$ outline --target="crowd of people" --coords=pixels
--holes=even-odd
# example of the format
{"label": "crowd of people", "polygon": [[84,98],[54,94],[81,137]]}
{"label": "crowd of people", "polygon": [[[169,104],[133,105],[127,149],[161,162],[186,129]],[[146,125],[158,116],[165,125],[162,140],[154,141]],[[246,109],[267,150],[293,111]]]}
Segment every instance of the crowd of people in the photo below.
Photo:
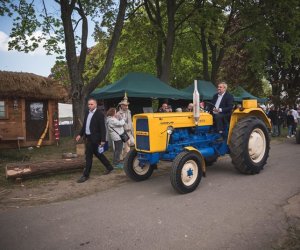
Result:
{"label": "crowd of people", "polygon": [[272,126],[272,136],[281,136],[281,134],[282,128],[286,128],[288,129],[288,133],[287,138],[291,138],[295,136],[297,126],[300,121],[300,106],[297,110],[297,107],[281,106],[283,107],[275,107],[273,104],[266,107],[264,107],[264,109],[268,117],[270,118]]}
{"label": "crowd of people", "polygon": [[[76,138],[77,143],[83,136],[85,138],[86,150],[86,167],[84,168],[83,175],[76,181],[80,183],[87,181],[89,178],[92,166],[93,156],[94,154],[106,168],[104,174],[110,174],[114,168],[123,168],[123,161],[126,155],[130,150],[130,146],[134,145],[133,129],[131,113],[128,107],[129,103],[126,94],[124,98],[119,104],[117,109],[112,107],[105,113],[99,108],[97,108],[97,101],[93,98],[88,99],[88,111],[86,112],[82,128]],[[104,154],[104,147],[107,141],[111,141],[113,149],[113,160],[111,164]],[[124,133],[125,130],[129,137],[129,141],[123,142],[120,135]]]}
{"label": "crowd of people", "polygon": [[[161,107],[159,108],[157,112],[161,113],[168,112],[173,112],[172,106],[167,104],[168,103],[162,103]],[[193,103],[189,103],[187,107],[182,107],[184,108],[178,107],[174,110],[176,111],[174,112],[192,112],[193,110],[194,103],[193,105]],[[200,108],[203,109],[204,109],[204,102],[200,102]]]}

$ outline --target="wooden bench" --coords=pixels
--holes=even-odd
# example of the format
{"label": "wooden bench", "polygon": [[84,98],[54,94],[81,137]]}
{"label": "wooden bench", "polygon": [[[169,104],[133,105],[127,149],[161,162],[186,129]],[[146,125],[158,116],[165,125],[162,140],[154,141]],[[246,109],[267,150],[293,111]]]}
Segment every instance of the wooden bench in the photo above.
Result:
{"label": "wooden bench", "polygon": [[24,141],[25,139],[25,137],[18,136],[16,137],[3,137],[1,134],[0,136],[0,141],[16,141],[17,143],[18,148],[20,151],[20,141]]}

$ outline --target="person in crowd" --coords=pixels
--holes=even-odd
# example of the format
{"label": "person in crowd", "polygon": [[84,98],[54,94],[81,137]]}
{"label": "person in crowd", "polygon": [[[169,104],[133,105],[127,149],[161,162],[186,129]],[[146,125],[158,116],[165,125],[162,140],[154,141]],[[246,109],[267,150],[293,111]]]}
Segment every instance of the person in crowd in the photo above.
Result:
{"label": "person in crowd", "polygon": [[292,129],[292,134],[294,135],[296,134],[296,130],[298,122],[299,115],[296,109],[292,108],[291,111],[294,118],[294,121]]}
{"label": "person in crowd", "polygon": [[130,138],[127,142],[123,143],[123,151],[121,155],[121,160],[122,160],[126,157],[127,153],[130,151],[130,146],[133,146],[135,142],[134,141],[133,130],[133,126],[132,121],[131,112],[129,109],[129,104],[128,99],[126,93],[123,99],[119,104],[119,109],[117,113],[125,122],[124,128],[129,136]]}
{"label": "person in crowd", "polygon": [[270,118],[272,127],[272,136],[278,136],[279,134],[278,127],[279,123],[278,116],[278,111],[273,104],[272,106],[271,104],[270,109],[268,113],[268,117]]}
{"label": "person in crowd", "polygon": [[295,137],[294,136],[293,132],[292,134],[293,130],[294,120],[294,115],[293,117],[292,112],[290,109],[287,114],[287,121],[288,133],[287,138]]}
{"label": "person in crowd", "polygon": [[205,102],[203,101],[201,102],[200,102],[199,106],[200,104],[200,110],[204,111],[205,109]]}
{"label": "person in crowd", "polygon": [[224,82],[220,82],[218,85],[217,93],[213,96],[212,103],[214,106],[212,110],[213,115],[217,132],[221,134],[222,135],[225,129],[225,125],[229,124],[229,120],[233,107],[233,96],[228,92],[227,91],[227,84]]}
{"label": "person in crowd", "polygon": [[265,104],[261,103],[263,104],[259,104],[259,107],[266,113],[267,108]]}
{"label": "person in crowd", "polygon": [[278,119],[278,136],[282,135],[281,134],[281,126],[283,126],[284,120],[284,115],[282,110],[279,106],[277,109]]}
{"label": "person in crowd", "polygon": [[178,109],[177,107],[175,111],[178,112],[182,112],[182,108],[178,107]]}
{"label": "person in crowd", "polygon": [[103,153],[99,153],[98,150],[99,146],[103,147],[106,141],[106,130],[104,114],[97,108],[97,101],[91,97],[88,101],[88,111],[85,115],[83,125],[79,133],[76,138],[77,143],[83,135],[86,139],[86,166],[83,172],[83,174],[77,182],[80,183],[87,181],[89,177],[92,166],[93,156],[94,155],[99,159],[104,166],[105,166],[106,170],[103,174],[109,174],[113,169],[113,167]]}
{"label": "person in crowd", "polygon": [[168,109],[168,104],[167,103],[163,103],[159,109],[158,112],[162,113],[165,112],[169,112]]}
{"label": "person in crowd", "polygon": [[186,112],[193,112],[193,103],[189,103],[186,109]]}
{"label": "person in crowd", "polygon": [[172,106],[170,105],[169,104],[166,110],[166,112],[173,112]]}
{"label": "person in crowd", "polygon": [[123,164],[120,161],[120,159],[123,147],[123,143],[119,135],[124,133],[124,129],[125,121],[121,116],[117,114],[117,110],[114,108],[110,108],[107,112],[107,126],[111,140],[113,141],[113,146],[114,150],[113,157],[113,165],[117,168],[123,168]]}
{"label": "person in crowd", "polygon": [[287,127],[287,114],[289,110],[284,106],[281,108],[282,118],[282,127],[285,128]]}

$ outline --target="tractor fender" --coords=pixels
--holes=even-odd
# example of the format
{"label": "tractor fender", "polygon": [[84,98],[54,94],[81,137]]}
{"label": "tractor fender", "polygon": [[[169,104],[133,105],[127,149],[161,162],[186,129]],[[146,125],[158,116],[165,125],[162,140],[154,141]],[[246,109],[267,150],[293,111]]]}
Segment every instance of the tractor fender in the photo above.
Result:
{"label": "tractor fender", "polygon": [[191,146],[188,146],[184,148],[187,151],[192,151],[198,155],[200,157],[201,161],[201,165],[203,177],[206,177],[206,167],[205,160],[203,156],[200,151],[195,148]]}
{"label": "tractor fender", "polygon": [[263,121],[268,129],[271,130],[272,127],[271,124],[270,120],[265,113],[261,108],[252,108],[248,109],[242,109],[244,110],[236,109],[232,114],[230,120],[230,124],[228,134],[227,144],[229,144],[231,139],[232,131],[238,121],[246,117],[253,116],[257,117]]}

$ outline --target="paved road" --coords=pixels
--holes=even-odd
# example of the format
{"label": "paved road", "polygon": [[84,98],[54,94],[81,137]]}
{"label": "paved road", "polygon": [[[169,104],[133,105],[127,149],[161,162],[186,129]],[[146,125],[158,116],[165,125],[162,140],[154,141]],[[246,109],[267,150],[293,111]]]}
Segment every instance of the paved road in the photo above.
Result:
{"label": "paved road", "polygon": [[289,198],[300,192],[300,145],[289,142],[279,144],[272,144],[269,161],[264,170],[258,175],[249,176],[241,175],[235,171],[228,157],[222,158],[209,169],[207,178],[203,179],[197,190],[190,194],[184,195],[179,195],[172,190],[168,174],[155,176],[144,182],[139,183],[129,182],[113,189],[80,199],[35,207],[15,209],[0,212],[0,249],[15,249],[146,249],[271,249],[278,239],[286,230],[288,226],[283,208]]}

